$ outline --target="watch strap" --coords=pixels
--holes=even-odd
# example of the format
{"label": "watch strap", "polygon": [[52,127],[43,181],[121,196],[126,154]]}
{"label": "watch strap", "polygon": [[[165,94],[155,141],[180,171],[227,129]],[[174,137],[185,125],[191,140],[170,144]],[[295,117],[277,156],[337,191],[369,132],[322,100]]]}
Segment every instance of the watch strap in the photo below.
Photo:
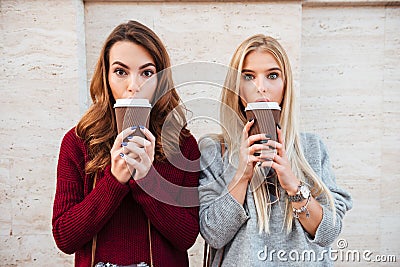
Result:
{"label": "watch strap", "polygon": [[291,202],[299,202],[305,199],[301,194],[297,194],[292,196],[288,195],[287,198],[288,196],[288,201]]}
{"label": "watch strap", "polygon": [[302,182],[301,182],[295,195],[292,196],[287,194],[288,201],[291,202],[299,202],[304,200],[307,199],[307,198],[303,196],[301,192],[301,188],[304,186],[307,186]]}

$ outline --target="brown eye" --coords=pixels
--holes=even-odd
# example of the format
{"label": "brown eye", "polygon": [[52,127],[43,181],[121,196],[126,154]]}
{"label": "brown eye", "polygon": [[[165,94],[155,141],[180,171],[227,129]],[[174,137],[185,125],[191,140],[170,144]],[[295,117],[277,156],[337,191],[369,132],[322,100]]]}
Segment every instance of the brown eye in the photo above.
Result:
{"label": "brown eye", "polygon": [[123,69],[119,68],[115,69],[114,74],[115,72],[118,76],[122,76],[126,75],[126,73]]}
{"label": "brown eye", "polygon": [[141,74],[144,76],[149,78],[154,75],[154,72],[150,70],[146,70]]}

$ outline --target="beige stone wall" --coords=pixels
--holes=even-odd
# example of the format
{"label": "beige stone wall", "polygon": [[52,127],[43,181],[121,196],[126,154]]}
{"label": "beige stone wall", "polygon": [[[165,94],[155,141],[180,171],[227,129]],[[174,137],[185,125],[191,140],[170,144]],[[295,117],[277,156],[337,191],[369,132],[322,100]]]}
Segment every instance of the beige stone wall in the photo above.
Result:
{"label": "beige stone wall", "polygon": [[[129,19],[139,20],[153,29],[165,43],[174,65],[203,61],[223,65],[227,64],[236,46],[245,38],[255,33],[261,32],[277,37],[287,49],[293,65],[296,87],[300,93],[302,129],[320,134],[328,145],[339,184],[351,192],[354,198],[354,209],[345,217],[342,238],[346,239],[349,250],[370,250],[375,255],[396,255],[399,263],[400,242],[397,236],[400,231],[399,190],[400,168],[398,164],[400,142],[399,133],[400,76],[400,14],[399,1],[348,1],[344,6],[343,1],[285,1],[269,2],[255,1],[250,3],[228,2],[159,1],[97,2],[35,0],[27,1],[0,0],[2,40],[0,44],[1,62],[0,86],[3,96],[0,100],[1,139],[0,176],[0,266],[73,266],[73,256],[63,254],[56,248],[51,233],[51,217],[55,183],[55,173],[59,147],[63,134],[76,123],[88,105],[87,85],[102,43],[113,27]],[[218,125],[204,119],[195,119],[205,108],[195,104],[197,98],[218,99],[219,87],[200,83],[189,86],[179,86],[179,91],[193,113],[190,125],[197,138],[210,131],[217,131]],[[202,242],[201,237],[190,251],[191,266],[201,266]],[[343,262],[338,260],[336,266],[365,266],[366,263]],[[210,101],[210,111],[216,108],[216,101]],[[218,72],[214,79],[219,80],[222,73]]]}

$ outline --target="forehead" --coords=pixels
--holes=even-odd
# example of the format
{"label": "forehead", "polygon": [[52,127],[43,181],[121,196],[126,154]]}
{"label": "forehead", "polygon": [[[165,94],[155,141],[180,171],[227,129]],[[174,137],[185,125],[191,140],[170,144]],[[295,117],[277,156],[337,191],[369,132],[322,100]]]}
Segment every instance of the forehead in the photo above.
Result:
{"label": "forehead", "polygon": [[271,52],[263,50],[256,49],[248,53],[245,58],[243,64],[243,68],[247,68],[258,67],[258,68],[263,67],[268,68],[275,67],[279,67],[279,65],[276,59]]}
{"label": "forehead", "polygon": [[127,41],[118,41],[111,47],[109,57],[111,63],[114,61],[120,61],[125,63],[129,63],[133,64],[138,63],[138,64],[145,63],[154,63],[153,58],[148,50],[144,47],[133,42]]}

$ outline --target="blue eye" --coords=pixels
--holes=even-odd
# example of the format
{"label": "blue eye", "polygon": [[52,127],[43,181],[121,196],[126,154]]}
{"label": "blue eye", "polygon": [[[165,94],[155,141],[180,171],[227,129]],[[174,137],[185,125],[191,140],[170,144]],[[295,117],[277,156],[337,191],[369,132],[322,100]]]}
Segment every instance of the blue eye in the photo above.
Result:
{"label": "blue eye", "polygon": [[270,79],[274,80],[278,78],[279,76],[279,74],[277,73],[271,73],[267,75],[267,78]]}
{"label": "blue eye", "polygon": [[243,74],[243,76],[244,80],[249,81],[253,80],[254,78],[254,76],[250,74]]}

